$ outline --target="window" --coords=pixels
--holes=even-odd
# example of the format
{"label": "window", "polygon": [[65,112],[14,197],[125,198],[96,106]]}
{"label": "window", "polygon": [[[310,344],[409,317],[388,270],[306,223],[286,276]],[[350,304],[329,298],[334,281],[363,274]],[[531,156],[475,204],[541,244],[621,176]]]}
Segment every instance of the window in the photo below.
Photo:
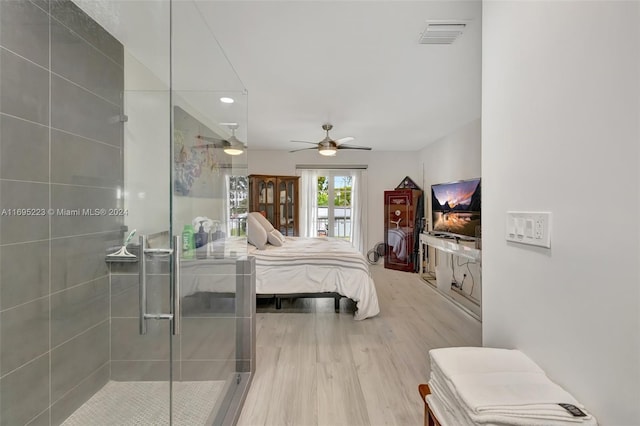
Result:
{"label": "window", "polygon": [[367,179],[366,166],[356,168],[326,170],[328,169],[299,168],[298,173],[301,177],[300,229],[302,236],[307,237],[325,236],[339,238],[349,241],[358,250],[364,254],[367,246],[367,216],[366,211]]}
{"label": "window", "polygon": [[228,183],[229,231],[231,236],[241,236],[246,234],[246,220],[248,208],[248,178],[245,176],[228,176]]}
{"label": "window", "polygon": [[317,177],[317,230],[318,236],[330,236],[350,240],[351,234],[351,215],[352,207],[351,203],[353,178],[349,175],[340,175],[331,173],[327,174],[326,175]]}

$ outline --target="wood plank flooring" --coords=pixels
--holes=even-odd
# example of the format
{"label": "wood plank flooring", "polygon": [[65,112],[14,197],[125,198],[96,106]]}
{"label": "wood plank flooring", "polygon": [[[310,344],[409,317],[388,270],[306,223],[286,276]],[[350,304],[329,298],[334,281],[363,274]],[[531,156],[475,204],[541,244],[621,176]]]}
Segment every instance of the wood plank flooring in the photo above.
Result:
{"label": "wood plank flooring", "polygon": [[334,313],[333,299],[298,299],[292,303],[283,302],[283,309],[277,312],[271,305],[259,304],[257,319],[257,370],[238,423],[242,426],[269,425],[333,426],[344,425],[421,425],[423,421],[423,406],[417,391],[418,384],[426,382],[429,376],[428,349],[452,346],[481,346],[481,324],[447,301],[415,274],[388,270],[377,264],[371,268],[378,294],[381,312],[377,317],[359,321],[354,321],[352,302],[342,299],[340,313]]}

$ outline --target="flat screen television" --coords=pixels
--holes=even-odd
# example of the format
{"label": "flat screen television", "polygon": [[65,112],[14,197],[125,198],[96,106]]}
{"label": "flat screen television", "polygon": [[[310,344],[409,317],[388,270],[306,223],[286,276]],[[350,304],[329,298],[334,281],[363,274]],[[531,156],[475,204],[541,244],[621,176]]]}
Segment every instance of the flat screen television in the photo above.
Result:
{"label": "flat screen television", "polygon": [[480,237],[481,215],[481,193],[480,178],[439,184],[431,185],[432,211],[432,233],[437,234],[475,239]]}

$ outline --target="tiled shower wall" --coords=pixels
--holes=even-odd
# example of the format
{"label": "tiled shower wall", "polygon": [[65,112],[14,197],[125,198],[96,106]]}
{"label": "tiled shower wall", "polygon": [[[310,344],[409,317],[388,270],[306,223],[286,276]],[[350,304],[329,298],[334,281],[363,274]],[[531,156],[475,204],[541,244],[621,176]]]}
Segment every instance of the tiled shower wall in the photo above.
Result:
{"label": "tiled shower wall", "polygon": [[[109,275],[104,259],[106,248],[117,244],[121,239],[122,218],[115,216],[66,216],[49,209],[94,209],[118,207],[117,190],[123,184],[121,104],[123,85],[123,47],[68,0],[0,0],[0,211],[0,394],[0,425],[41,425],[58,424],[108,381],[110,368],[109,345]],[[39,215],[19,216],[12,209],[28,209]]]}

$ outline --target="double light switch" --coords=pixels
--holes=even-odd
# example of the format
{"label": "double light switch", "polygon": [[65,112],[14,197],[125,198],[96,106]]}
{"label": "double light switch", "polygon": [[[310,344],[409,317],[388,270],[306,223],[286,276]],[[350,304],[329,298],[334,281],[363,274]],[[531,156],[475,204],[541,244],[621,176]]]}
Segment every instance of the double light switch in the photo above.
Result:
{"label": "double light switch", "polygon": [[507,211],[506,234],[506,240],[513,242],[550,248],[550,232],[551,212],[517,212]]}

